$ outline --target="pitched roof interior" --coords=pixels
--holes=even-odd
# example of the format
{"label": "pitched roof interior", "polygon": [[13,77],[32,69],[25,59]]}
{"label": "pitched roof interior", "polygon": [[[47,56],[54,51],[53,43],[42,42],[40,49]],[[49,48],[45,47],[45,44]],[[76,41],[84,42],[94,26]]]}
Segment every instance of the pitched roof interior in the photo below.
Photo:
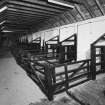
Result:
{"label": "pitched roof interior", "polygon": [[0,13],[0,23],[3,23],[1,24],[0,25],[1,31],[6,30],[12,30],[19,31],[24,30],[29,30],[33,29],[37,31],[38,30],[46,29],[55,27],[72,23],[88,19],[93,18],[104,15],[105,13],[105,1],[103,0],[63,0],[61,1],[68,2],[76,8],[71,8],[67,7],[51,3],[48,2],[48,0],[1,0],[0,3],[0,8],[7,7],[6,9],[1,12]]}

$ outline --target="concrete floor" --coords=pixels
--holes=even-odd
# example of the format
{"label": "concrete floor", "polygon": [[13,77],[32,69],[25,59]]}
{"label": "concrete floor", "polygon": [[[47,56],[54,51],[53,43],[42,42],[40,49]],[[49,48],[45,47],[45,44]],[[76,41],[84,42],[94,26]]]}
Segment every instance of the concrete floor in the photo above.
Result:
{"label": "concrete floor", "polygon": [[[17,65],[13,57],[10,52],[7,51],[9,50],[4,49],[0,51],[0,105],[29,105],[31,103],[35,103],[39,101],[41,100],[39,99],[47,98],[44,95],[33,81],[27,76],[25,72],[21,67]],[[97,76],[97,80],[95,81],[90,81],[80,86],[78,86],[72,89],[72,92],[78,97],[76,98],[80,98],[80,100],[83,100],[91,105],[105,105],[105,96],[103,92],[104,90],[105,92],[105,74],[101,75],[103,74]],[[64,94],[60,94],[54,97],[58,100],[62,97],[67,96],[65,93]],[[77,102],[73,102],[75,101],[69,103],[72,103],[69,105],[78,105]],[[61,104],[57,104],[55,105],[59,105]]]}
{"label": "concrete floor", "polygon": [[17,65],[14,59],[10,53],[11,52],[9,52],[5,50],[1,50],[0,53],[0,105],[28,105],[32,102],[33,103],[38,101],[43,98],[45,98],[44,94],[43,94],[34,82],[28,77],[23,69]]}

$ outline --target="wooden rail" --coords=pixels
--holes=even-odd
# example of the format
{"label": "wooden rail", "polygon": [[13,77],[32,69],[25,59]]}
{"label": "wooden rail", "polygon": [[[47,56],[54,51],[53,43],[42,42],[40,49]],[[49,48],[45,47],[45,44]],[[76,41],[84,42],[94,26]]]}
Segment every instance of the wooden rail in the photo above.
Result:
{"label": "wooden rail", "polygon": [[[42,52],[38,54],[34,55],[28,51],[20,49],[14,48],[13,47],[12,52],[18,64],[25,70],[27,74],[40,88],[43,92],[48,98],[49,100],[53,100],[53,96],[63,92],[67,92],[68,95],[72,97],[76,100],[82,105],[86,105],[83,103],[74,96],[69,90],[70,89],[81,84],[86,82],[90,80],[95,80],[97,74],[105,72],[105,46],[101,45],[102,46],[96,45],[96,41],[95,43],[91,45],[91,59],[86,59],[84,60],[71,62],[59,63],[57,60],[53,62],[54,61],[52,60],[57,59],[58,56],[56,52],[49,52],[51,53],[46,52]],[[54,54],[56,55],[55,58],[54,58]],[[105,38],[101,37],[101,38],[105,39]]]}
{"label": "wooden rail", "polygon": [[[28,75],[40,88],[48,98],[50,100],[52,100],[54,95],[56,95],[67,90],[67,88],[69,89],[85,82],[89,80],[90,80],[90,64],[91,60],[85,60],[69,63],[71,62],[59,64],[60,63],[51,63],[50,61],[46,60],[39,60],[41,59],[37,56],[33,59],[30,54],[27,53],[23,51],[23,52],[18,50],[19,52],[18,54],[14,55],[18,64],[25,70]],[[36,59],[37,57],[37,61]]]}

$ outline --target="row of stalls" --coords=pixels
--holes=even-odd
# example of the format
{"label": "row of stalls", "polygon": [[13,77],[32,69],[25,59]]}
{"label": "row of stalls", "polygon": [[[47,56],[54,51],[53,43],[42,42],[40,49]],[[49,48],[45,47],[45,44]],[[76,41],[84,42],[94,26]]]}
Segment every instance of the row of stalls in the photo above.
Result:
{"label": "row of stalls", "polygon": [[31,53],[35,54],[36,56],[40,56],[40,60],[41,58],[41,57],[47,60],[48,59],[52,59],[52,58],[56,60],[57,62],[61,62],[61,63],[69,61],[74,61],[72,60],[76,61],[77,57],[77,36],[78,35],[74,34],[65,39],[61,41],[60,42],[59,36],[56,36],[46,41],[43,41],[43,45],[41,45],[41,37],[37,37],[37,38],[33,40],[29,43],[28,43],[27,39],[25,42],[21,42],[21,44],[18,40],[17,43],[18,41],[17,46],[17,47],[26,50],[24,51],[29,51]]}
{"label": "row of stalls", "polygon": [[[60,93],[65,92],[71,97],[77,101],[82,105],[86,105],[82,101],[76,98],[75,95],[70,92],[70,89],[87,81],[96,79],[96,74],[103,73],[105,72],[105,44],[100,42],[105,41],[105,34],[103,35],[91,45],[91,59],[86,59],[77,61],[77,35],[75,34],[68,37],[68,38],[60,42],[59,40],[59,36],[56,36],[48,40],[43,43],[43,48],[41,45],[41,38],[39,37],[32,41],[33,44],[37,46],[38,43],[41,46],[39,47],[35,47],[30,49],[26,48],[20,48],[19,46],[14,48],[13,46],[12,50],[13,48],[12,53],[14,56],[17,62],[26,72],[29,77],[39,86],[42,91],[47,97],[49,100],[53,100],[54,96]],[[101,43],[101,45],[100,45],[96,43]]]}

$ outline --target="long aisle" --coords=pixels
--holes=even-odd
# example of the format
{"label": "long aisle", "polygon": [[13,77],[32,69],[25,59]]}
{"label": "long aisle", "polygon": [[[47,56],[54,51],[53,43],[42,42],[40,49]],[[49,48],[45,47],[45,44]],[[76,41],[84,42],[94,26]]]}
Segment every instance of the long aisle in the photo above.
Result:
{"label": "long aisle", "polygon": [[6,49],[0,51],[0,105],[30,105],[28,104],[32,102],[36,102],[38,101],[42,98],[46,98],[45,97],[43,94],[31,79],[28,77],[23,69],[17,65],[14,59],[8,50],[4,50]]}

